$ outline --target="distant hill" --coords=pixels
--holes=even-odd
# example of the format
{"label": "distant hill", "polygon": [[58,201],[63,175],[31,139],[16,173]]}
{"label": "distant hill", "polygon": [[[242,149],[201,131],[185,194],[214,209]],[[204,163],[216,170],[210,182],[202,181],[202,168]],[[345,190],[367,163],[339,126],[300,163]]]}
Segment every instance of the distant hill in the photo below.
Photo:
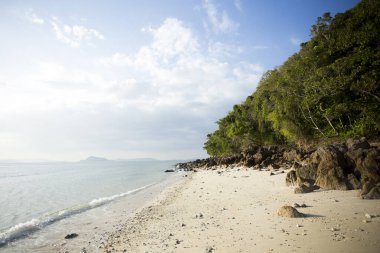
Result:
{"label": "distant hill", "polygon": [[84,160],[81,160],[81,162],[102,162],[111,161],[106,158],[91,156],[90,156]]}

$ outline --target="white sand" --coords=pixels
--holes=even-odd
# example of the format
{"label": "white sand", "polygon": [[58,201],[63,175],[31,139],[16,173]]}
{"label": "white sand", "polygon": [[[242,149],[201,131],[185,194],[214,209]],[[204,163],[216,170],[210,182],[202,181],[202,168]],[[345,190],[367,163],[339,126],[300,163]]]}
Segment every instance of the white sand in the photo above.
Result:
{"label": "white sand", "polygon": [[[136,214],[134,218],[126,221],[109,237],[107,247],[100,250],[112,252],[282,252],[380,252],[380,200],[363,200],[357,197],[359,191],[323,191],[304,194],[294,194],[292,188],[285,186],[285,173],[272,176],[266,171],[255,171],[235,168],[227,170],[203,171],[195,173],[179,185],[170,188],[155,201]],[[309,207],[297,209],[301,212],[307,214],[307,218],[285,218],[277,216],[277,209],[286,204],[291,205],[306,203]],[[366,213],[376,217],[365,218]]]}

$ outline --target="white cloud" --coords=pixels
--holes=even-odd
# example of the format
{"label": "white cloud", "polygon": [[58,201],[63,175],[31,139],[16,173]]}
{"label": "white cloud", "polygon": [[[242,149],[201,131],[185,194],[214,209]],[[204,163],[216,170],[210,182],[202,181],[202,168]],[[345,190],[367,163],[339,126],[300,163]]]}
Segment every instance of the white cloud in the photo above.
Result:
{"label": "white cloud", "polygon": [[290,40],[291,44],[296,45],[294,46],[299,46],[301,42],[300,39],[297,38],[293,36],[291,36]]}
{"label": "white cloud", "polygon": [[218,33],[223,32],[221,33],[233,32],[237,30],[240,24],[232,20],[229,16],[226,11],[224,11],[220,12],[212,0],[203,0],[203,8],[206,10],[208,18],[214,32]]}
{"label": "white cloud", "polygon": [[210,56],[218,58],[226,58],[236,57],[244,52],[245,50],[243,47],[239,46],[231,45],[218,41],[216,42],[209,42],[208,47],[208,52],[210,55]]}
{"label": "white cloud", "polygon": [[[216,41],[213,45],[203,45],[191,28],[178,19],[168,18],[159,26],[146,30],[152,35],[152,41],[131,54],[121,52],[89,62],[73,64],[49,61],[36,64],[29,74],[21,75],[9,82],[5,77],[0,79],[12,85],[0,86],[0,122],[7,122],[0,125],[0,133],[5,133],[8,145],[0,143],[0,150],[8,150],[9,156],[29,156],[54,159],[77,159],[96,154],[112,158],[138,156],[151,156],[159,158],[191,158],[205,155],[201,148],[205,140],[205,135],[215,129],[214,122],[231,110],[233,104],[240,103],[254,90],[263,72],[263,67],[247,62],[234,63],[225,52],[234,48]],[[74,32],[71,26],[66,27],[54,20],[63,39],[82,32]],[[84,42],[83,35],[76,35],[83,39],[77,43]],[[209,46],[217,49],[209,50]]]}
{"label": "white cloud", "polygon": [[101,58],[98,60],[100,64],[102,64],[106,66],[125,66],[130,65],[133,63],[131,58],[128,56],[124,54],[120,53],[116,53],[109,57],[105,57]]}
{"label": "white cloud", "polygon": [[62,24],[57,17],[52,17],[51,23],[54,32],[57,39],[65,43],[74,48],[79,48],[84,41],[89,44],[92,40],[96,39],[100,40],[104,40],[104,36],[101,33],[94,29],[90,29],[80,25],[75,25],[71,26],[66,24]]}
{"label": "white cloud", "polygon": [[234,4],[237,10],[239,10],[241,13],[243,10],[241,0],[234,0]]}
{"label": "white cloud", "polygon": [[38,16],[37,15],[34,11],[33,9],[30,9],[25,12],[25,17],[31,22],[35,24],[42,25],[45,23],[44,19]]}
{"label": "white cloud", "polygon": [[153,37],[153,42],[143,47],[134,55],[115,54],[108,58],[102,58],[100,62],[109,67],[111,63],[118,67],[121,63],[125,63],[126,68],[124,72],[125,78],[135,78],[138,87],[141,83],[142,90],[140,96],[135,97],[135,101],[141,109],[158,110],[162,107],[168,107],[192,108],[188,110],[201,111],[195,105],[201,106],[204,114],[213,113],[207,109],[217,105],[226,108],[227,104],[239,102],[252,92],[262,74],[263,70],[245,63],[236,65],[228,63],[224,60],[231,56],[233,51],[242,51],[243,49],[218,42],[210,43],[206,51],[202,50],[199,41],[190,29],[177,19],[167,18],[160,27],[149,29]]}

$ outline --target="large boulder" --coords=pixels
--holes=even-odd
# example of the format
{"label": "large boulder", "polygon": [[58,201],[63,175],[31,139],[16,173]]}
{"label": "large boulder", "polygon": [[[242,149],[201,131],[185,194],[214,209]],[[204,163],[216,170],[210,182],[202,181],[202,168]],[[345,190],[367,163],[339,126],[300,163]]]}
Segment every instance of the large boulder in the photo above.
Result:
{"label": "large boulder", "polygon": [[295,168],[298,180],[300,183],[304,182],[313,183],[315,182],[317,173],[318,165],[319,164],[321,160],[320,155],[316,152],[314,152],[310,157],[305,160],[303,165],[301,167],[300,164],[294,164],[293,167]]}
{"label": "large boulder", "polygon": [[350,165],[354,167],[354,172],[361,180],[362,185],[367,181],[373,184],[380,182],[380,170],[379,166],[380,160],[380,153],[379,149],[375,148],[370,148],[366,149],[362,148],[360,148],[353,150],[349,150],[346,154],[347,159]]}
{"label": "large boulder", "polygon": [[315,184],[324,189],[331,190],[348,190],[349,188],[346,182],[346,175],[348,170],[348,166],[344,156],[343,148],[339,146],[333,145],[328,145],[319,148],[316,152],[320,159],[320,163],[318,165]]}

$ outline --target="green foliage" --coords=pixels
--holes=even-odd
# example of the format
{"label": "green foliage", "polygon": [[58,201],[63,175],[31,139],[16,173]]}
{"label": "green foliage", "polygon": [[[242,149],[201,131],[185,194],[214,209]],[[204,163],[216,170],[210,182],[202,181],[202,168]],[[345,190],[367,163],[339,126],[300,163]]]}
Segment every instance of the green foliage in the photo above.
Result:
{"label": "green foliage", "polygon": [[210,156],[224,156],[238,153],[245,149],[255,145],[292,143],[312,141],[325,141],[329,139],[345,138],[353,136],[365,136],[369,137],[378,136],[380,132],[380,21],[380,1],[374,0],[363,0],[354,8],[342,14],[337,14],[333,19],[328,12],[317,19],[316,24],[312,26],[311,31],[312,38],[307,42],[302,44],[299,52],[293,55],[281,66],[264,74],[255,92],[239,105],[235,105],[232,111],[225,117],[218,121],[218,130],[208,136],[204,147]]}

